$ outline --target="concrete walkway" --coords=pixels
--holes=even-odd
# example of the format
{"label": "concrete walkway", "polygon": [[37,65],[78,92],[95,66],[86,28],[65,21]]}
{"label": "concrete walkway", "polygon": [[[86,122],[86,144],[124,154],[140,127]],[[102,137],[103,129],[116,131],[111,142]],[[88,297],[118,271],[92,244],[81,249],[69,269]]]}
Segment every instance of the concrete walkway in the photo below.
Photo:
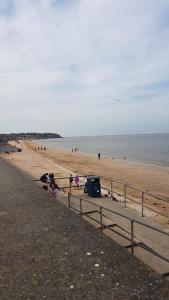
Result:
{"label": "concrete walkway", "polygon": [[0,174],[1,178],[0,187],[0,299],[4,300],[25,299],[54,299],[63,300],[98,299],[102,300],[117,299],[169,299],[169,284],[165,279],[155,273],[139,261],[120,246],[107,237],[98,232],[93,226],[89,224],[67,208],[61,203],[56,201],[33,182],[32,178],[11,166],[0,158]]}
{"label": "concrete walkway", "polygon": [[[145,217],[141,217],[136,210],[129,208],[124,208],[124,204],[115,202],[110,199],[106,198],[92,198],[85,195],[87,194],[80,194],[81,198],[89,201],[94,204],[92,205],[86,202],[83,202],[83,212],[91,211],[96,209],[95,204],[96,204],[123,215],[159,229],[163,231],[169,233],[161,225],[154,221],[150,219]],[[169,235],[164,235],[158,232],[146,227],[136,223],[134,225],[134,233],[135,241],[144,243],[151,248],[169,260]],[[113,231],[107,230],[109,229],[104,229],[104,233],[111,237],[112,239],[117,241],[120,245],[126,246],[130,244],[131,234],[131,222],[128,220],[115,214],[113,214],[103,209],[103,213],[107,218],[103,217],[103,224],[107,226],[113,224],[118,226],[112,227]],[[146,251],[137,247],[135,250],[135,254],[142,259],[145,263],[149,265],[157,271],[161,273],[169,273],[169,263],[151,255]],[[79,210],[79,205],[80,201],[75,197],[71,195],[71,206]],[[100,221],[100,213],[93,213],[89,215],[98,221]],[[86,219],[94,225],[96,225],[96,223],[90,221],[90,219]],[[119,234],[123,235],[127,238],[122,238]],[[97,228],[101,226],[97,224]],[[117,232],[118,234],[114,234]]]}

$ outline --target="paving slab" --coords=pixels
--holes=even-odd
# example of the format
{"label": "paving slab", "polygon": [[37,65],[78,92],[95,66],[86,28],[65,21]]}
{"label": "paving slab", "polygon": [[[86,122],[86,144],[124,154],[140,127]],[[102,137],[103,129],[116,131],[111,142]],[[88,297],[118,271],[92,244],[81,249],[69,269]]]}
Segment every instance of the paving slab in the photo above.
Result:
{"label": "paving slab", "polygon": [[153,271],[127,252],[125,249],[95,229],[92,225],[88,223],[40,188],[30,177],[0,158],[0,175],[1,179],[0,186],[0,299],[4,300],[27,299],[57,299],[62,300],[101,299],[105,300],[114,299],[169,299],[169,284],[164,278]]}

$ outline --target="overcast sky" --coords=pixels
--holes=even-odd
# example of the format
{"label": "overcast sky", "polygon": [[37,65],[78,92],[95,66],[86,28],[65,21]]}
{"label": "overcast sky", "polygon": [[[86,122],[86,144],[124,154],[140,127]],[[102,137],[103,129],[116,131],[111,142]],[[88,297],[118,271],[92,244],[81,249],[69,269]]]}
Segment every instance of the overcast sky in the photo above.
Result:
{"label": "overcast sky", "polygon": [[169,132],[169,0],[41,0],[0,0],[0,132],[37,131],[50,131],[59,133],[65,136],[111,134]]}

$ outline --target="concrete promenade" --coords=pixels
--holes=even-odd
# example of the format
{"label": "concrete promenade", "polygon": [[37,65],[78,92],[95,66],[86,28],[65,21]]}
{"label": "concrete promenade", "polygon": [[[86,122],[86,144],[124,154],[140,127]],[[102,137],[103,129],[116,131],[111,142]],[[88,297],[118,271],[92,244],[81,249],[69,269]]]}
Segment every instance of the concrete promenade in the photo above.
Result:
{"label": "concrete promenade", "polygon": [[[92,220],[83,215],[86,220],[91,223],[96,227],[100,227],[100,224],[94,222],[94,219],[100,223],[100,218],[99,209],[94,205],[98,205],[127,217],[143,223],[168,233],[168,235],[164,235],[158,232],[144,226],[134,223],[134,239],[138,242],[142,242],[149,247],[154,250],[161,255],[168,259],[169,259],[169,236],[168,229],[163,228],[163,226],[156,222],[146,217],[141,217],[137,211],[133,209],[129,208],[125,208],[123,203],[118,203],[107,198],[94,198],[88,197],[82,190],[82,194],[77,194],[83,199],[90,201],[90,203],[83,201],[82,204],[82,208],[83,212],[89,212],[98,209],[98,212],[91,213],[88,216],[92,217]],[[102,212],[106,217],[101,218],[104,225],[109,226],[112,224],[115,225],[109,229],[104,229],[104,233],[120,244],[124,246],[124,247],[130,244],[131,236],[131,222],[124,218],[103,209],[102,208]],[[136,256],[142,259],[144,263],[145,263],[161,274],[169,272],[169,263],[151,254],[143,249],[139,247],[135,247],[134,252]],[[72,195],[71,198],[71,206],[79,211],[80,209],[80,201],[76,197]],[[59,198],[64,204],[66,199]]]}
{"label": "concrete promenade", "polygon": [[100,300],[129,299],[133,300],[138,299],[169,299],[169,283],[142,263],[120,246],[113,241],[96,230],[92,225],[88,223],[66,207],[61,203],[53,198],[33,182],[33,178],[29,177],[0,158],[0,300],[34,299],[79,300],[83,299]]}

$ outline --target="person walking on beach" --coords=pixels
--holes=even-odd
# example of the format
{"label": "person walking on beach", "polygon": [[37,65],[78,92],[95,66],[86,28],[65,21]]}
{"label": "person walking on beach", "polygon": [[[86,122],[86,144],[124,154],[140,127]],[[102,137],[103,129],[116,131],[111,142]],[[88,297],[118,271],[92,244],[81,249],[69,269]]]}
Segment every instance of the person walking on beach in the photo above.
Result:
{"label": "person walking on beach", "polygon": [[100,161],[101,156],[100,151],[98,154],[98,158]]}

